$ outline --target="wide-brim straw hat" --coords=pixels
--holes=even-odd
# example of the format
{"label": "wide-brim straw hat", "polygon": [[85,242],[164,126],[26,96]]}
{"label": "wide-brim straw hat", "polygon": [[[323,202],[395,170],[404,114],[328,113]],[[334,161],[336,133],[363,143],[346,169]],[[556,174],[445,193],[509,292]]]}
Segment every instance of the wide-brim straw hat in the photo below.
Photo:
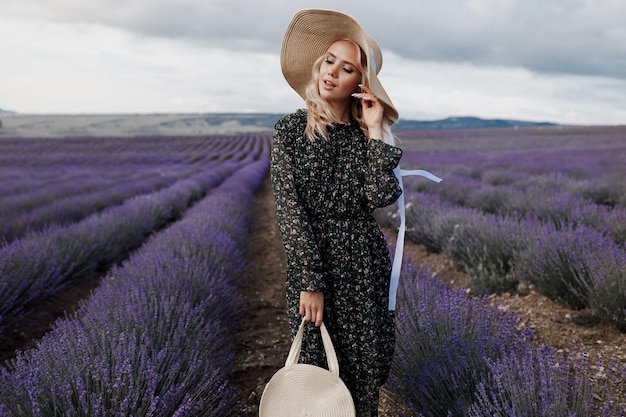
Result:
{"label": "wide-brim straw hat", "polygon": [[305,9],[296,13],[286,31],[283,40],[281,51],[281,68],[286,80],[293,89],[304,99],[306,95],[306,86],[310,82],[314,62],[321,56],[326,53],[329,47],[338,40],[348,39],[357,43],[367,56],[367,69],[371,92],[384,104],[386,118],[390,124],[397,121],[399,114],[377,76],[381,69],[383,62],[382,53],[377,43],[362,27],[355,19],[348,15],[337,11],[318,9]]}

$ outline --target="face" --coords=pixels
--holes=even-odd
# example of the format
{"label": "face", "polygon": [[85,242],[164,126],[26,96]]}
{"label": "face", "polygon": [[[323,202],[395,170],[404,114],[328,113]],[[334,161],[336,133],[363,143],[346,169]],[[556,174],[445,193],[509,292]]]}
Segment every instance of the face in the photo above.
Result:
{"label": "face", "polygon": [[330,102],[339,103],[348,102],[352,99],[352,95],[357,89],[362,77],[361,73],[357,65],[359,58],[357,47],[353,43],[341,40],[332,44],[326,53],[320,68],[318,85],[321,97]]}

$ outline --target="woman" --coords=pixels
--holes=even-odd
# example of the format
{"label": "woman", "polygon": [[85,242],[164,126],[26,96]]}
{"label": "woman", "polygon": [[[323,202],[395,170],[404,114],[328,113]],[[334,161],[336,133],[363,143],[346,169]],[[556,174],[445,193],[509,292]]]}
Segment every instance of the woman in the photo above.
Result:
{"label": "woman", "polygon": [[358,417],[378,416],[379,387],[387,380],[393,354],[395,339],[394,313],[388,309],[389,278],[391,269],[388,247],[381,231],[371,214],[374,209],[394,203],[401,193],[398,181],[392,171],[397,165],[402,153],[400,149],[384,142],[383,135],[389,135],[389,126],[398,119],[398,114],[376,76],[382,64],[380,49],[353,18],[341,13],[325,10],[304,10],[296,14],[286,32],[281,53],[281,67],[288,82],[305,100],[307,107],[279,120],[275,127],[271,166],[272,182],[280,231],[287,256],[287,308],[293,337],[304,319],[308,321],[299,362],[327,367],[319,327],[324,322],[330,333],[337,353],[342,379],[351,391]]}

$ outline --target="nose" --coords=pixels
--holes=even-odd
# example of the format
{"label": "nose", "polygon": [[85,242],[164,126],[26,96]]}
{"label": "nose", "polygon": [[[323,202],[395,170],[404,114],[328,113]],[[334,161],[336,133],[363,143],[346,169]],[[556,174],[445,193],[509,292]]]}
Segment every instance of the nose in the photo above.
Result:
{"label": "nose", "polygon": [[335,77],[337,76],[338,66],[339,65],[334,64],[332,65],[330,65],[327,71],[327,74],[332,76]]}

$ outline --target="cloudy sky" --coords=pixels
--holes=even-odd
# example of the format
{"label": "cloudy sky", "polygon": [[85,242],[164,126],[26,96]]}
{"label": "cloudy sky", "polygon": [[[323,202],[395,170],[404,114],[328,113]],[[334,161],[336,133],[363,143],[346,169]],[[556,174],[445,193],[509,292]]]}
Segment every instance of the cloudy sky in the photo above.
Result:
{"label": "cloudy sky", "polygon": [[262,0],[3,0],[0,15],[0,109],[29,113],[122,113],[291,112],[304,104],[282,78],[278,56],[284,31],[294,13],[303,8],[328,8],[341,10],[354,16],[379,43],[385,56],[380,78],[403,118],[429,120],[453,116],[471,116],[554,122],[566,124],[626,124],[626,0],[356,0],[334,1]]}

